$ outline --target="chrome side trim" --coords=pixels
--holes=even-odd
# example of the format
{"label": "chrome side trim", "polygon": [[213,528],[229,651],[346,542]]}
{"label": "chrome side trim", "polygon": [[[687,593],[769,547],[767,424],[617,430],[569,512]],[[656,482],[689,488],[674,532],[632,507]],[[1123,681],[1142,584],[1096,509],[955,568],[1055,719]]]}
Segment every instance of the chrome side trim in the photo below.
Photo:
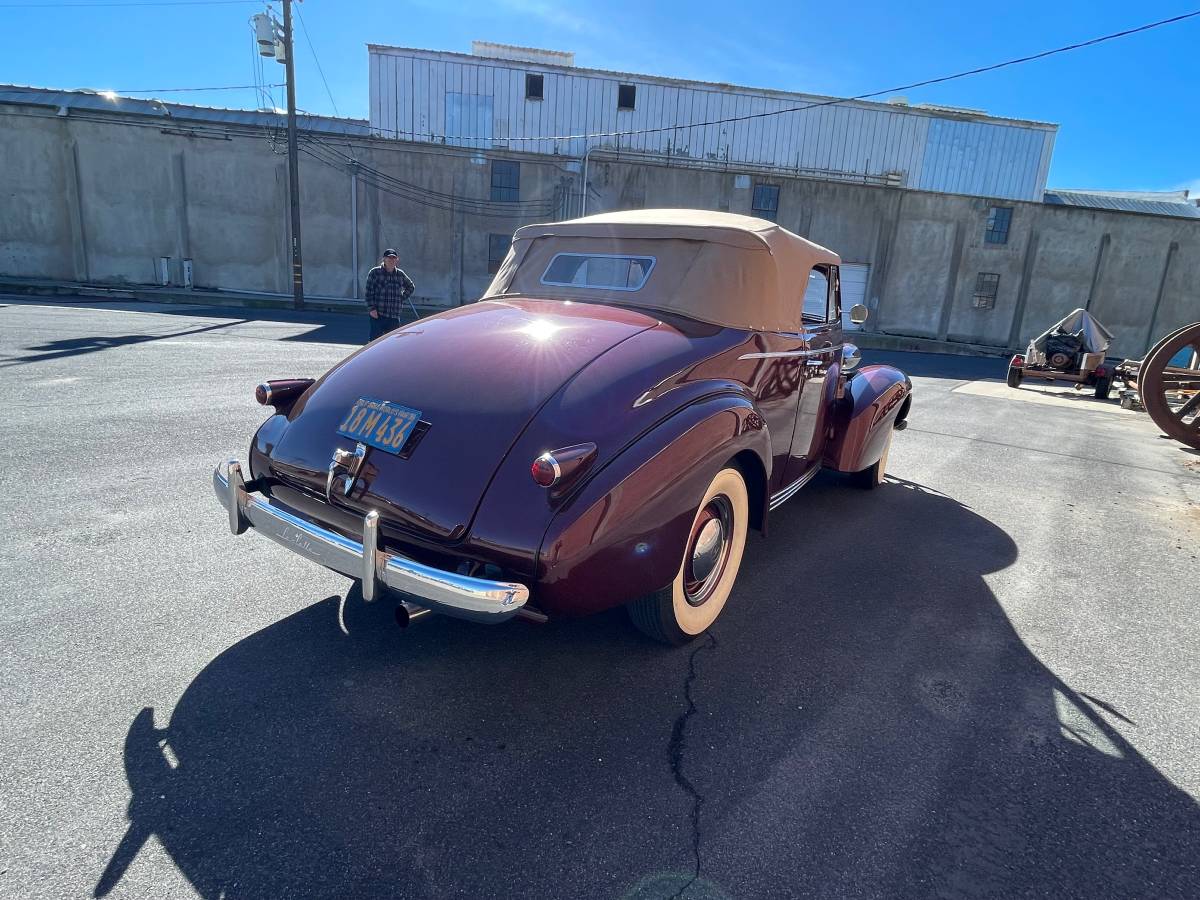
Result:
{"label": "chrome side trim", "polygon": [[[301,556],[350,578],[364,580],[364,598],[378,595],[368,584],[381,585],[411,597],[412,601],[435,612],[484,623],[502,622],[519,614],[529,599],[529,588],[523,584],[470,577],[438,569],[398,555],[387,555],[377,549],[377,513],[371,512],[364,519],[364,544],[314,524],[273,505],[262,495],[246,491],[239,462],[231,460],[227,465],[214,468],[213,486],[219,500],[230,513],[230,526],[236,535],[251,527]],[[374,528],[367,523],[376,515]],[[376,577],[368,578],[372,568]]]}
{"label": "chrome side trim", "polygon": [[841,350],[843,345],[833,345],[817,349],[789,351],[757,352],[744,354],[738,357],[739,360],[784,358],[807,358],[820,356]]}
{"label": "chrome side trim", "polygon": [[769,509],[773,510],[789,499],[814,477],[820,469],[820,466],[814,465],[811,469],[794,482],[770,497],[769,504]]}

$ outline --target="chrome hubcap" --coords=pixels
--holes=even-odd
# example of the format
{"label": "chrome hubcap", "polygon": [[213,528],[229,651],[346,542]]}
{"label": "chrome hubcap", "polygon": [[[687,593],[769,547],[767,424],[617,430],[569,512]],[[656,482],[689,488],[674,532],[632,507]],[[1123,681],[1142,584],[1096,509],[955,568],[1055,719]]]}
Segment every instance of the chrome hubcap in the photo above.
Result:
{"label": "chrome hubcap", "polygon": [[712,499],[700,513],[693,528],[685,561],[684,584],[685,599],[691,606],[699,606],[708,600],[719,581],[729,554],[732,525],[732,510],[727,497],[721,496]]}

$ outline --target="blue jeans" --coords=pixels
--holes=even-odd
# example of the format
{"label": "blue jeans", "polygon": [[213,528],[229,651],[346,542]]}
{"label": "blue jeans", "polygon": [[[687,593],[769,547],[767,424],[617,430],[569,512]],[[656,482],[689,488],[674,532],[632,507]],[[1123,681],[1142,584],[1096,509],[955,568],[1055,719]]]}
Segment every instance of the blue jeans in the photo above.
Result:
{"label": "blue jeans", "polygon": [[369,340],[373,340],[387,333],[400,327],[400,322],[398,318],[381,315],[377,317],[369,317],[370,329],[369,336]]}

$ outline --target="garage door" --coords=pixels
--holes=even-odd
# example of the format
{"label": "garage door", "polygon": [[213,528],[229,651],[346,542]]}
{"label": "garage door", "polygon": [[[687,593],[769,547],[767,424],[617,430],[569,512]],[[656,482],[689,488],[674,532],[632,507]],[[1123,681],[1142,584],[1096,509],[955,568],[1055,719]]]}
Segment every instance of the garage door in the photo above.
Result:
{"label": "garage door", "polygon": [[848,330],[862,330],[862,326],[850,324],[849,311],[852,306],[860,303],[865,304],[866,290],[870,269],[870,264],[842,263],[840,267],[841,301],[843,320],[843,329]]}

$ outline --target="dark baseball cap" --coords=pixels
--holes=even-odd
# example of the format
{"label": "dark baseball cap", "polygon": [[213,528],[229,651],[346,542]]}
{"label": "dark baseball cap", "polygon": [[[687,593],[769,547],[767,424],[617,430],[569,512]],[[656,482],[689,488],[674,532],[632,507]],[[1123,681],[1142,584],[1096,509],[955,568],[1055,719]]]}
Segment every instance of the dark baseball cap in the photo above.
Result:
{"label": "dark baseball cap", "polygon": [[384,250],[383,257],[398,257],[397,252],[393,249],[389,248]]}

